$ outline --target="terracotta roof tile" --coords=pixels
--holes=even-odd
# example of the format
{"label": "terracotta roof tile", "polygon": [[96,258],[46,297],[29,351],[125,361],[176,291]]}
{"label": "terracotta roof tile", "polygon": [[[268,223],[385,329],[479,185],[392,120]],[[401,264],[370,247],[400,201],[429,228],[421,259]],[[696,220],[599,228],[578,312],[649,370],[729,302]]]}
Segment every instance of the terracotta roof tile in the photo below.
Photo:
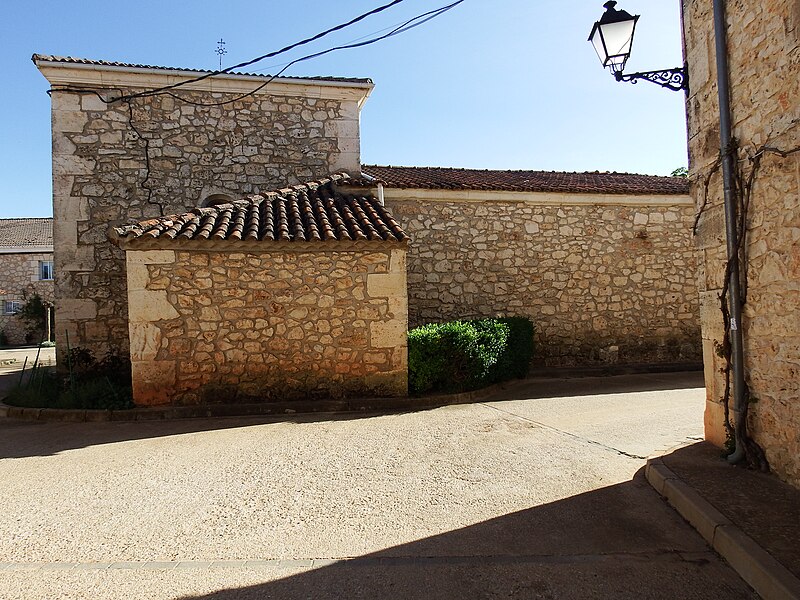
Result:
{"label": "terracotta roof tile", "polygon": [[386,209],[370,194],[359,195],[344,194],[337,190],[336,185],[349,185],[359,182],[342,173],[321,180],[260,195],[251,196],[239,201],[206,208],[198,208],[184,214],[157,218],[113,229],[113,235],[126,240],[194,240],[278,242],[382,241],[401,242],[409,239],[400,226]]}
{"label": "terracotta roof tile", "polygon": [[[32,54],[32,60],[35,64],[40,61],[73,64],[115,67],[135,69],[148,69],[168,71],[175,71],[202,74],[208,73],[211,71],[199,69],[170,67],[100,60],[39,54]],[[276,76],[276,79],[288,79],[337,82],[342,83],[373,84],[372,80],[367,78],[354,78],[323,76],[304,77]],[[232,71],[226,74],[258,77],[267,79],[273,76],[262,73],[251,73]]]}
{"label": "terracotta roof tile", "polygon": [[0,219],[0,247],[37,247],[53,245],[53,218],[17,218],[15,219]]}
{"label": "terracotta roof tile", "polygon": [[540,171],[509,171],[424,167],[403,167],[366,165],[361,168],[364,173],[381,181],[389,187],[412,189],[478,190],[499,191],[641,195],[647,194],[664,195],[679,195],[688,194],[688,180],[680,177],[667,177],[622,173],[594,172],[575,173]]}

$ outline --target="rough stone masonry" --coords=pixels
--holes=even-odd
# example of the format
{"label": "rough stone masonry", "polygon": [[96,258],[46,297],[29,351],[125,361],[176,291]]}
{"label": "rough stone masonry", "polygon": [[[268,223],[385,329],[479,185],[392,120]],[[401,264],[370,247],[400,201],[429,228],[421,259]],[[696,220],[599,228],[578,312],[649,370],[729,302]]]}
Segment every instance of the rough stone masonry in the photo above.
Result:
{"label": "rough stone masonry", "polygon": [[0,253],[0,328],[9,344],[14,345],[22,345],[28,343],[39,343],[44,332],[34,332],[31,340],[28,335],[29,325],[18,316],[5,313],[5,301],[16,301],[23,303],[34,294],[38,294],[45,303],[52,304],[53,300],[53,280],[41,280],[41,262],[52,261],[53,255],[49,253]]}
{"label": "rough stone masonry", "polygon": [[[749,406],[749,431],[765,452],[771,468],[782,478],[800,487],[800,264],[800,152],[783,156],[764,147],[787,152],[800,146],[800,0],[766,0],[762,2],[726,2],[733,133],[739,145],[737,160],[745,181],[753,171],[753,158],[762,150],[760,169],[756,172],[746,222],[745,268],[746,296],[742,312],[746,378],[753,401]],[[722,177],[717,163],[720,152],[719,123],[711,2],[684,1],[684,35],[690,85],[687,106],[692,193],[698,214],[698,233],[696,240],[705,265],[700,280],[704,362],[706,367],[706,438],[721,446],[725,443],[723,396],[725,362],[718,353],[725,331],[720,305],[726,262]]]}
{"label": "rough stone masonry", "polygon": [[127,263],[134,398],[141,405],[263,401],[277,399],[402,395],[407,393],[405,249],[337,247],[333,251],[304,250],[286,245],[277,249],[244,252],[192,250],[128,250]]}
{"label": "rough stone masonry", "polygon": [[359,109],[373,87],[369,80],[329,79],[277,79],[265,90],[221,106],[197,106],[232,100],[263,84],[264,77],[222,76],[180,89],[181,102],[167,95],[138,98],[129,102],[106,102],[115,97],[187,79],[199,73],[116,65],[112,63],[34,55],[34,61],[52,86],[54,234],[57,309],[56,328],[58,350],[63,352],[67,331],[71,340],[101,356],[110,351],[128,354],[128,319],[124,253],[106,238],[110,226],[181,212],[221,196],[232,198],[320,178],[336,171],[359,172]]}
{"label": "rough stone masonry", "polygon": [[[166,219],[192,208],[239,200],[245,195],[290,192],[285,186],[322,178],[338,170],[354,176],[353,186],[377,187],[375,180],[360,181],[358,112],[373,86],[368,80],[323,79],[277,80],[253,96],[236,98],[264,82],[264,78],[239,75],[215,77],[179,90],[183,102],[167,96],[146,96],[127,102],[113,101],[122,94],[188,79],[193,73],[131,65],[36,56],[37,65],[53,85],[54,199],[58,316],[56,328],[61,352],[67,332],[73,342],[101,355],[110,350],[125,354],[142,340],[129,339],[129,323],[136,320],[129,301],[141,289],[132,289],[123,250],[108,241],[109,228]],[[497,193],[478,180],[483,197],[438,196],[432,189],[413,196],[386,186],[385,206],[395,212],[409,233],[409,310],[412,325],[449,319],[526,314],[535,322],[539,362],[550,365],[691,361],[699,357],[694,251],[688,238],[692,209],[684,190],[661,194],[623,187],[606,194],[581,192],[581,185],[558,194]],[[204,379],[177,341],[169,364],[151,365],[154,379]],[[222,337],[224,347],[198,350],[216,357],[253,352],[255,339]],[[224,291],[218,281],[204,302],[218,303],[218,293],[232,294],[241,268],[232,266],[233,280]],[[225,385],[245,385],[242,374],[217,370]],[[159,357],[145,360],[165,362],[169,336],[160,332]],[[202,330],[187,322],[177,337],[186,339]],[[360,354],[352,359],[379,366],[378,356]],[[251,317],[237,316],[230,324],[249,324]],[[363,207],[378,210],[373,196]],[[263,329],[279,336],[277,324]],[[354,304],[351,318],[362,321]],[[620,174],[592,174],[602,179]],[[308,220],[298,212],[296,223]],[[382,200],[382,191],[369,190]]]}
{"label": "rough stone masonry", "polygon": [[387,203],[413,240],[409,247],[409,319],[412,326],[450,319],[521,315],[529,316],[536,327],[536,364],[558,366],[598,364],[697,361],[701,357],[696,280],[697,259],[690,237],[693,209],[684,195],[655,197],[570,194],[495,193],[486,192],[487,200],[466,200],[460,192],[440,193],[441,198],[423,198],[406,190],[387,190]]}

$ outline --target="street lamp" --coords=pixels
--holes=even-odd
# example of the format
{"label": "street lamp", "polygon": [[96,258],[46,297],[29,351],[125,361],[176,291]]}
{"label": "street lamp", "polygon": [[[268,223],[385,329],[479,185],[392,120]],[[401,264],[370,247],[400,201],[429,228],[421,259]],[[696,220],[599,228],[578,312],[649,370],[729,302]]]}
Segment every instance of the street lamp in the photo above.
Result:
{"label": "street lamp", "polygon": [[609,67],[617,81],[629,81],[635,84],[640,79],[644,79],[674,91],[688,91],[688,79],[686,67],[627,74],[623,73],[627,61],[630,56],[635,30],[639,15],[632,15],[625,11],[616,9],[617,1],[611,0],[603,4],[606,11],[594,25],[588,39],[593,45],[604,68]]}

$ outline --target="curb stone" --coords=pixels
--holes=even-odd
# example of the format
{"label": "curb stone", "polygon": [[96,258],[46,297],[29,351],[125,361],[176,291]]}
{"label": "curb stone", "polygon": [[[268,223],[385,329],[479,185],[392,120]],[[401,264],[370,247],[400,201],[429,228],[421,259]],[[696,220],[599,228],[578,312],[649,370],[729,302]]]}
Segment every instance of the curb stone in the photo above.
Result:
{"label": "curb stone", "polygon": [[661,458],[652,458],[647,461],[645,476],[653,488],[685,519],[700,533],[703,537],[764,600],[800,600],[800,580],[748,536],[666,466]]}
{"label": "curb stone", "polygon": [[[418,397],[383,398],[358,398],[342,400],[323,400],[272,402],[249,404],[222,404],[136,408],[125,410],[83,410],[15,407],[3,403],[4,398],[0,398],[0,417],[31,421],[64,422],[120,422],[251,416],[291,417],[312,414],[348,414],[426,410],[452,405],[465,404],[481,401],[518,380],[508,380],[482,389],[453,394]],[[542,378],[573,378],[702,370],[702,363],[666,363],[653,365],[614,365],[580,368],[568,367],[531,369],[524,380],[534,380]]]}

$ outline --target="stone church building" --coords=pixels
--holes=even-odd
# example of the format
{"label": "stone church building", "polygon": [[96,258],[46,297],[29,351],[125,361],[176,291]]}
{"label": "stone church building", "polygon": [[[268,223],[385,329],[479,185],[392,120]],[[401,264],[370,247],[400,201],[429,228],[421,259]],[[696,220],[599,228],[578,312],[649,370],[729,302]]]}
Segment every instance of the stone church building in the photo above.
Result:
{"label": "stone church building", "polygon": [[[523,314],[535,322],[538,364],[553,365],[697,361],[700,351],[696,258],[691,239],[693,208],[684,179],[611,173],[558,173],[361,166],[358,116],[374,85],[369,79],[268,77],[230,73],[193,81],[204,72],[36,55],[33,61],[52,86],[54,234],[58,350],[81,345],[99,356],[109,352],[131,356],[137,404],[191,403],[299,396],[400,395],[407,393],[406,328],[435,320]],[[152,90],[185,82],[190,83],[155,94]]]}

